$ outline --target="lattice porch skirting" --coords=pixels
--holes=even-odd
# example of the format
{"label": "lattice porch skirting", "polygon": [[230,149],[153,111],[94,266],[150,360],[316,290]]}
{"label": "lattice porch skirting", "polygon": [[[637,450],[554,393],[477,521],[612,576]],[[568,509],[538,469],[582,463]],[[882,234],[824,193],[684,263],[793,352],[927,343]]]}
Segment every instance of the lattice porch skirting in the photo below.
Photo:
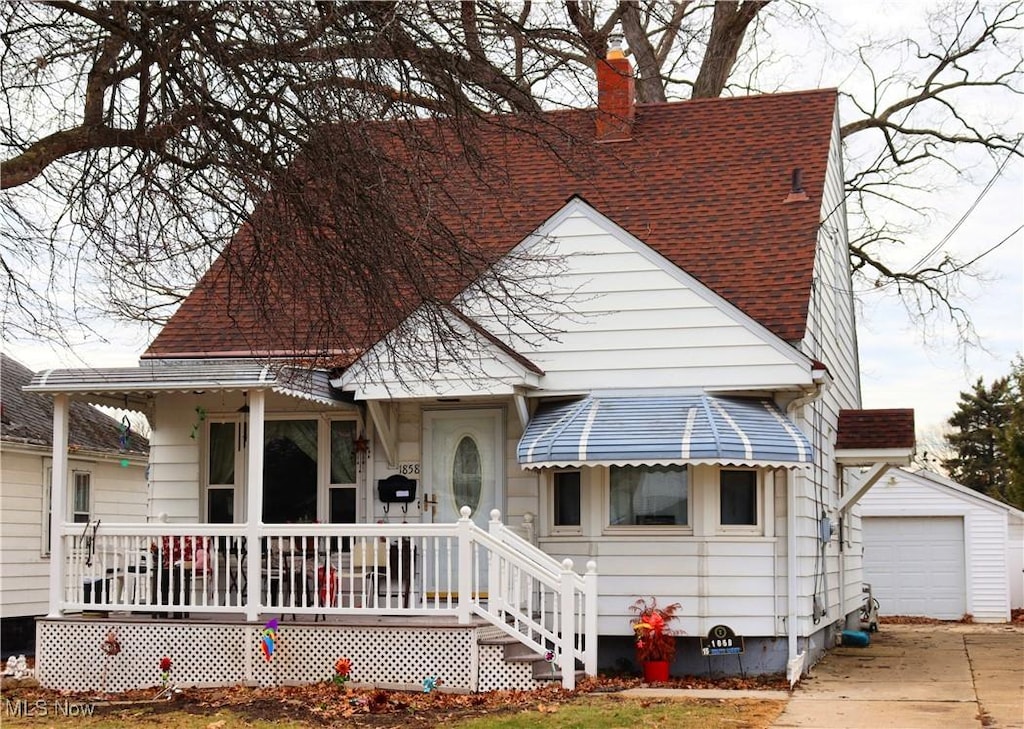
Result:
{"label": "lattice porch skirting", "polygon": [[[126,620],[67,617],[55,619],[42,618],[37,621],[36,673],[42,687],[75,691],[114,692],[160,686],[159,660],[164,656],[172,658],[171,682],[179,687],[243,685],[273,686],[313,683],[331,678],[335,661],[342,656],[352,660],[351,683],[421,691],[425,677],[441,679],[441,689],[470,692],[510,689],[532,689],[538,685],[524,664],[506,662],[497,646],[479,644],[481,626],[424,626],[399,623],[373,626],[279,622],[277,645],[270,661],[264,659],[260,646],[261,625],[233,622],[174,620]],[[104,652],[104,643],[112,630],[121,649],[115,656]]]}

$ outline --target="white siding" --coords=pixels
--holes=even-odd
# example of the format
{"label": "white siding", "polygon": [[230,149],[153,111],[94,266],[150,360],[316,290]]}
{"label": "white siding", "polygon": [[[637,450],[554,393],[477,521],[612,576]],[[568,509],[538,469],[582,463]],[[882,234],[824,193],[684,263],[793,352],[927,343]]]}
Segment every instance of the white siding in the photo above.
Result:
{"label": "white siding", "polygon": [[967,493],[962,487],[945,484],[928,477],[895,470],[892,476],[875,485],[861,500],[863,517],[962,517],[964,522],[964,552],[966,560],[966,612],[979,622],[1003,622],[1009,619],[1012,580],[1017,577],[1006,555],[1024,547],[1019,541],[1014,545],[1009,541],[1008,510],[1004,505],[992,503],[980,495]]}
{"label": "white siding", "polygon": [[1024,609],[1024,514],[1012,514],[1009,521],[1007,553],[1008,557],[1007,562],[1011,609]]}
{"label": "white siding", "polygon": [[[571,205],[549,227],[542,255],[557,257],[563,269],[547,299],[568,300],[568,309],[550,322],[557,333],[553,339],[543,339],[519,326],[507,342],[546,372],[540,387],[548,391],[634,387],[754,387],[806,381],[809,373],[799,357],[715,294],[584,205]],[[482,324],[501,336],[503,327],[483,310],[475,312]]]}
{"label": "white siding", "polygon": [[153,491],[150,518],[158,519],[165,515],[169,522],[200,522],[200,464],[199,460],[201,437],[191,438],[194,425],[202,432],[203,423],[196,408],[203,407],[209,416],[216,412],[216,400],[199,395],[172,394],[158,396],[156,406],[157,415],[150,438],[150,476]]}
{"label": "white siding", "polygon": [[[849,489],[849,475],[841,474],[835,462],[834,449],[839,410],[861,408],[861,400],[855,315],[849,259],[839,119],[834,120],[831,148],[823,193],[818,243],[805,336],[799,347],[804,354],[825,364],[832,381],[819,400],[803,408],[799,418],[818,455],[818,460],[809,480],[797,485],[801,520],[799,540],[800,554],[813,556],[819,550],[818,521],[823,509],[831,520],[837,521],[836,509],[841,494]],[[828,613],[820,622],[836,621],[857,610],[862,602],[862,573],[859,519],[855,510],[844,522],[842,535],[838,534],[825,547],[825,568],[828,593],[826,599]],[[811,560],[809,568],[802,568],[799,576],[800,596],[814,595],[819,569]],[[806,621],[801,632],[812,629],[813,621]],[[810,597],[806,597],[808,611],[800,610],[801,615],[810,614]]]}
{"label": "white siding", "polygon": [[[0,472],[0,513],[2,520],[0,527],[0,618],[45,615],[48,608],[48,579],[50,564],[43,541],[45,500],[49,485],[45,481],[52,453],[48,448],[18,447],[5,443],[0,461],[2,468]],[[69,461],[69,473],[84,471],[90,474],[92,511],[90,517],[108,522],[144,521],[147,507],[147,486],[145,478],[145,464],[134,459],[128,467],[121,467],[119,458],[85,460],[73,458]]]}
{"label": "white siding", "polygon": [[678,601],[682,606],[678,627],[690,636],[705,635],[713,625],[725,623],[739,634],[750,636],[776,635],[775,540],[768,538],[737,539],[657,536],[646,535],[633,538],[610,537],[595,541],[581,538],[541,538],[540,546],[558,559],[572,558],[578,569],[589,559],[596,559],[598,566],[598,633],[604,635],[626,635],[631,633],[629,606],[638,598],[655,597],[662,606]]}

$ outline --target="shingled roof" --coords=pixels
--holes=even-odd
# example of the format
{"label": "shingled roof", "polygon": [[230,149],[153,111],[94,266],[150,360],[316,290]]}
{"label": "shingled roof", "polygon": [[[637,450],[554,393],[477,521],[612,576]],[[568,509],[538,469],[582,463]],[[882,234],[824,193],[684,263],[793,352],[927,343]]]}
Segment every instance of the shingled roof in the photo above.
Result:
{"label": "shingled roof", "polygon": [[[25,392],[21,389],[31,382],[33,375],[32,370],[5,354],[0,355],[0,440],[6,442],[51,447],[53,440],[53,399],[49,396]],[[121,453],[119,446],[120,425],[118,421],[85,403],[72,401],[69,406],[69,451],[84,450],[102,452]],[[147,439],[133,432],[129,436],[128,446],[123,453],[144,454],[150,449]]]}
{"label": "shingled roof", "polygon": [[[446,204],[435,205],[429,214],[465,232],[496,257],[508,252],[576,195],[788,342],[800,341],[805,329],[821,207],[836,106],[835,90],[816,90],[783,94],[637,105],[629,139],[612,143],[595,142],[595,110],[558,111],[525,124],[488,124],[478,131],[476,154],[464,154],[450,124],[425,120],[437,142],[437,174],[430,177]],[[327,349],[338,354],[334,363],[345,366],[388,331],[388,322],[368,322],[362,316],[359,286],[345,296],[343,304],[332,308],[329,324],[299,301],[285,301],[269,310],[245,298],[240,277],[257,275],[251,268],[227,264],[227,254],[218,260],[152,343],[144,357],[157,358],[301,354],[306,343],[318,337],[323,352],[323,328],[329,329]],[[301,297],[318,300],[318,273],[333,263],[309,254],[303,270],[275,271],[273,281],[292,276],[302,281]],[[254,247],[251,231],[243,228],[229,245],[228,255]],[[372,154],[402,157],[402,137],[394,136]],[[787,202],[795,169],[801,170],[805,200]],[[397,299],[396,322],[419,303]],[[457,272],[446,295],[452,296],[471,281],[458,279]],[[409,227],[430,231],[429,221],[412,219]],[[279,315],[280,326],[266,326],[262,320]]]}
{"label": "shingled roof", "polygon": [[839,416],[836,448],[842,450],[883,449],[899,449],[914,448],[915,442],[914,409],[872,409],[870,410],[841,410]]}

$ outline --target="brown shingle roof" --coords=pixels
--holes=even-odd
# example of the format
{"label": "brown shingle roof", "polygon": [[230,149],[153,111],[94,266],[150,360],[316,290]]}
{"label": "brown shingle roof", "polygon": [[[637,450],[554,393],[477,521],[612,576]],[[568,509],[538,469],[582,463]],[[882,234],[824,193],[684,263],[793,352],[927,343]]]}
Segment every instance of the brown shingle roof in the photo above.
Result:
{"label": "brown shingle roof", "polygon": [[[594,110],[552,112],[526,128],[512,129],[506,124],[492,124],[480,130],[477,155],[464,154],[448,125],[426,122],[439,140],[431,183],[439,193],[429,215],[465,233],[494,259],[505,254],[576,195],[787,341],[798,341],[804,334],[821,205],[836,103],[834,89],[637,106],[631,141],[594,143]],[[240,277],[255,274],[243,265],[219,259],[152,343],[145,357],[221,356],[302,352],[313,339],[324,346],[321,330],[329,331],[328,349],[341,354],[336,363],[345,365],[378,339],[418,302],[395,298],[405,307],[392,322],[366,321],[358,287],[346,293],[326,322],[297,299],[267,309],[241,295]],[[302,279],[294,298],[318,299],[318,273],[335,263],[316,256],[315,244],[293,263],[266,276],[269,286],[292,277]],[[785,204],[794,168],[800,168],[807,201]],[[470,281],[459,278],[457,266],[445,266],[437,272],[449,277],[444,295],[453,296]],[[389,155],[402,169],[402,136],[393,136],[374,153]],[[228,247],[232,255],[253,247],[252,231],[243,228]],[[409,225],[429,234],[431,220],[410,215]],[[417,170],[426,170],[422,149],[417,151]]]}
{"label": "brown shingle roof", "polygon": [[841,410],[839,414],[837,441],[836,448],[843,450],[913,448],[915,444],[914,409],[874,409],[872,410]]}
{"label": "brown shingle roof", "polygon": [[[53,446],[53,399],[45,395],[24,392],[22,388],[31,382],[33,375],[32,370],[3,353],[0,357],[0,440],[42,446]],[[115,453],[119,452],[119,422],[86,403],[72,401],[69,405],[69,423],[68,444],[71,451],[80,449]],[[127,452],[138,454],[148,453],[149,447],[148,440],[133,431],[129,434]]]}

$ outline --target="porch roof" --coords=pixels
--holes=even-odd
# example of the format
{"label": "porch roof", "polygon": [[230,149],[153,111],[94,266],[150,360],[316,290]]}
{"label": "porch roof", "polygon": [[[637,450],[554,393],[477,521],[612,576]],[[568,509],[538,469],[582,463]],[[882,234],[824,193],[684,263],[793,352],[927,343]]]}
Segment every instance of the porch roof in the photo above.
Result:
{"label": "porch roof", "polygon": [[569,467],[588,465],[661,465],[702,463],[724,465],[795,468],[806,467],[812,463],[813,449],[806,437],[769,399],[688,395],[682,396],[606,397],[591,396],[578,400],[542,405],[529,423],[518,445],[518,461],[524,468]]}
{"label": "porch roof", "polygon": [[55,369],[38,372],[24,389],[28,392],[89,396],[90,401],[131,409],[143,409],[153,394],[160,392],[232,391],[262,389],[327,405],[348,405],[341,392],[331,387],[327,371],[283,366],[274,366],[264,361],[244,360],[160,361],[143,361],[138,367],[116,368]]}

